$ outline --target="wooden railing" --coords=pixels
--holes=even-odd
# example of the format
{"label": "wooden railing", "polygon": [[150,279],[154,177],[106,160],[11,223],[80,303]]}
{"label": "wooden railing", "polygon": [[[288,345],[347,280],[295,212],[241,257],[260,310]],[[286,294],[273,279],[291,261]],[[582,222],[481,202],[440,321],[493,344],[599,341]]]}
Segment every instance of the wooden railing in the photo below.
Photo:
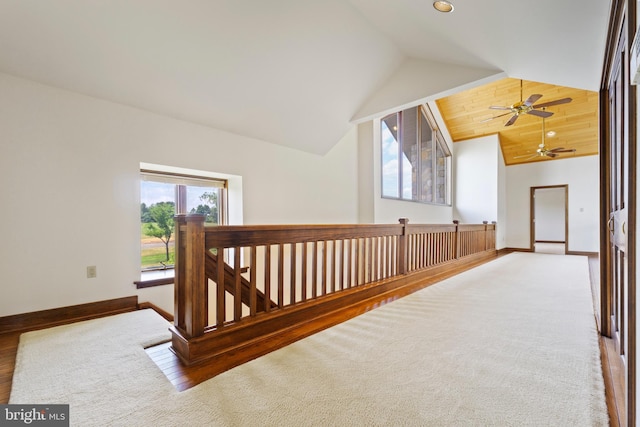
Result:
{"label": "wooden railing", "polygon": [[222,356],[245,351],[247,360],[336,323],[327,316],[332,313],[345,312],[345,319],[363,311],[362,302],[395,297],[394,293],[409,293],[408,287],[419,288],[428,275],[437,274],[447,268],[459,268],[463,264],[496,256],[495,245],[495,224],[465,225],[455,223],[450,225],[415,225],[402,218],[398,224],[380,225],[204,226],[204,217],[200,215],[178,215],[176,219],[175,306],[172,349],[188,365],[212,358],[222,360],[221,371],[237,364]]}

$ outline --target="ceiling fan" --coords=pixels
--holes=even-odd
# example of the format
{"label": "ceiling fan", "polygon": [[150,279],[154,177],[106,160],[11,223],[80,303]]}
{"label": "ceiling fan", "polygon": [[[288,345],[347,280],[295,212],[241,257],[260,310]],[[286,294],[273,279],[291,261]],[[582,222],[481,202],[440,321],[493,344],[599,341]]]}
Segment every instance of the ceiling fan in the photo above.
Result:
{"label": "ceiling fan", "polygon": [[511,114],[513,114],[511,118],[505,123],[505,126],[512,126],[520,115],[521,114],[529,114],[544,118],[550,117],[554,113],[541,110],[539,110],[551,106],[568,103],[572,101],[572,98],[564,98],[540,104],[534,104],[544,95],[538,94],[530,95],[526,100],[522,101],[522,86],[523,82],[521,79],[520,84],[520,97],[521,101],[510,106],[490,106],[489,109],[502,110],[509,110],[509,112],[482,120],[481,123]]}
{"label": "ceiling fan", "polygon": [[565,153],[576,152],[576,149],[568,149],[561,147],[554,148],[550,149],[546,147],[545,140],[545,119],[543,116],[542,125],[542,142],[538,145],[538,149],[536,150],[536,154],[532,155],[515,156],[514,159],[528,157],[527,160],[533,159],[537,157],[546,157],[553,158],[557,157],[561,153]]}

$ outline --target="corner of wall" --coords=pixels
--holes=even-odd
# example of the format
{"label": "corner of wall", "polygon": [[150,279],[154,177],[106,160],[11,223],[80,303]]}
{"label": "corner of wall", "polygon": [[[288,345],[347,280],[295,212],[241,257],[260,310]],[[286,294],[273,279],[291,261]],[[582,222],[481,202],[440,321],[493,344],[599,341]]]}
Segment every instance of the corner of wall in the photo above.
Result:
{"label": "corner of wall", "polygon": [[374,196],[375,192],[374,183],[374,152],[373,148],[374,142],[373,122],[369,121],[364,123],[359,124],[357,128],[358,154],[358,223],[373,223],[375,219],[374,216]]}

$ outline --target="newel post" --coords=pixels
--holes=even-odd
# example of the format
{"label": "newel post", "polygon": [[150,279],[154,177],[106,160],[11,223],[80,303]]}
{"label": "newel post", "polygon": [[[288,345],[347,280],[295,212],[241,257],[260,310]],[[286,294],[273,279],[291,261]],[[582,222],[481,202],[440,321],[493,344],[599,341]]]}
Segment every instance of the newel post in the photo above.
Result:
{"label": "newel post", "polygon": [[398,249],[398,275],[406,274],[407,270],[407,263],[408,257],[407,250],[408,252],[407,231],[407,226],[409,222],[409,218],[400,218],[399,223],[403,225],[401,235],[399,236]]}
{"label": "newel post", "polygon": [[207,322],[206,303],[205,299],[206,281],[204,262],[205,252],[204,224],[205,216],[198,214],[192,215],[175,215],[175,244],[176,248],[175,257],[175,326],[189,337],[199,336],[203,334]]}
{"label": "newel post", "polygon": [[488,225],[488,221],[483,221],[484,229],[484,246],[483,250],[487,250],[489,245],[488,241],[489,239]]}
{"label": "newel post", "polygon": [[455,232],[454,237],[455,235],[454,242],[454,259],[458,259],[460,256],[460,241],[459,224],[459,220],[453,220],[453,222],[455,226]]}
{"label": "newel post", "polygon": [[492,226],[490,232],[490,241],[489,248],[487,249],[491,249],[495,250],[496,248],[496,232],[497,224],[496,220],[491,222]]}

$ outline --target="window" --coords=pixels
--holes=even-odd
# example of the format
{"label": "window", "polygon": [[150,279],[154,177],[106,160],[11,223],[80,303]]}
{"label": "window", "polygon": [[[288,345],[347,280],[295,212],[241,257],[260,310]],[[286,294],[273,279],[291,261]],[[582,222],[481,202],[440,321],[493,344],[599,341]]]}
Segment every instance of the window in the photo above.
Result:
{"label": "window", "polygon": [[450,153],[442,135],[435,123],[432,113],[427,106],[423,105],[404,110],[384,117],[381,122],[382,197],[414,201],[432,204],[449,205],[449,185]]}
{"label": "window", "polygon": [[145,271],[173,268],[175,256],[174,235],[174,225],[173,218],[175,214],[199,213],[205,215],[205,225],[225,224],[226,181],[217,179],[164,173],[144,170],[141,173],[141,202],[140,206],[141,224],[141,268]]}

